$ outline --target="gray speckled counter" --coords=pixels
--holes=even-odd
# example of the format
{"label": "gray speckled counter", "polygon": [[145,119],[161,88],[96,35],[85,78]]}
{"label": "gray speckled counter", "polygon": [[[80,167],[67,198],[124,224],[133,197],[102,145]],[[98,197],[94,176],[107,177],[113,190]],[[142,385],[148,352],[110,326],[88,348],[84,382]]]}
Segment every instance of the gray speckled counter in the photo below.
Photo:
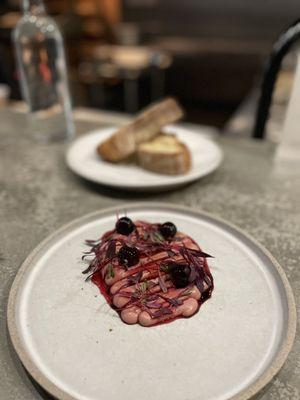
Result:
{"label": "gray speckled counter", "polygon": [[[251,234],[274,254],[285,270],[293,288],[297,304],[300,305],[300,268],[299,264],[300,252],[300,168],[289,175],[276,169],[273,162],[274,148],[271,144],[243,138],[222,137],[219,141],[225,153],[225,160],[220,169],[213,174],[181,190],[163,194],[139,195],[113,191],[109,189],[90,184],[74,176],[64,165],[64,152],[67,145],[59,144],[46,145],[34,143],[26,132],[26,123],[23,115],[5,111],[0,113],[0,263],[1,267],[0,296],[1,317],[0,328],[0,400],[27,400],[48,398],[46,394],[34,385],[23,370],[8,341],[6,327],[6,307],[9,290],[15,275],[21,263],[31,250],[45,237],[66,222],[92,211],[126,201],[147,200],[156,200],[187,205],[196,209],[201,209],[222,217],[239,226]],[[298,332],[294,347],[285,365],[277,377],[255,398],[263,400],[300,400],[300,336]],[[85,122],[77,122],[78,132],[82,133],[96,126]]]}

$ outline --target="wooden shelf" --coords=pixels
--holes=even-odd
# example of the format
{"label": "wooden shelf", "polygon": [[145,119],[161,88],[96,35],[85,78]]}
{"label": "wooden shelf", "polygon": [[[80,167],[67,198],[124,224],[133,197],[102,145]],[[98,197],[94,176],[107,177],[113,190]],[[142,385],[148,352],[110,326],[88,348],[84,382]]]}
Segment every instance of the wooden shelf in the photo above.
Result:
{"label": "wooden shelf", "polygon": [[45,0],[46,5],[49,12],[54,14],[67,13],[73,13],[83,18],[86,17],[95,17],[100,16],[106,19],[108,23],[112,24],[120,22],[121,18],[121,7],[120,0]]}

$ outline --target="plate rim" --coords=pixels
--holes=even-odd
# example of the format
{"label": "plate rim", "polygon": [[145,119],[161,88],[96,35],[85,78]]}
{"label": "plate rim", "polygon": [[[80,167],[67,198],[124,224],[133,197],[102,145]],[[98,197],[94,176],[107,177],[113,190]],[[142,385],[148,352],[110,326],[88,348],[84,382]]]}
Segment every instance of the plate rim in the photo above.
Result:
{"label": "plate rim", "polygon": [[171,204],[164,202],[131,202],[127,203],[120,203],[118,206],[108,207],[86,214],[67,223],[62,226],[49,235],[36,246],[29,254],[21,265],[15,277],[9,292],[7,307],[7,325],[8,331],[14,350],[17,354],[19,359],[25,368],[35,381],[57,400],[78,400],[78,398],[74,397],[58,387],[40,371],[27,353],[26,348],[22,343],[21,337],[19,335],[16,320],[16,302],[18,293],[22,286],[22,280],[25,274],[34,267],[32,261],[44,247],[48,245],[56,238],[72,229],[95,218],[100,218],[106,215],[112,214],[121,209],[127,211],[146,208],[153,209],[163,209],[176,212],[185,213],[199,218],[203,217],[215,221],[219,224],[229,228],[236,233],[242,235],[251,243],[255,246],[268,258],[278,274],[282,282],[287,301],[288,313],[288,322],[285,337],[274,359],[267,369],[253,382],[249,386],[227,400],[248,400],[266,386],[280,370],[285,362],[292,348],[295,339],[297,320],[297,314],[296,305],[293,292],[287,277],[283,268],[268,250],[249,234],[242,229],[224,219],[205,211],[201,211],[181,205]]}
{"label": "plate rim", "polygon": [[[213,140],[204,135],[203,136],[204,139],[211,142],[215,146],[217,154],[216,160],[211,168],[204,175],[200,173],[195,176],[188,177],[188,174],[177,176],[187,179],[166,183],[152,183],[144,185],[129,184],[122,184],[122,182],[115,183],[113,182],[103,182],[92,178],[75,166],[70,156],[71,151],[78,142],[86,137],[98,134],[102,131],[106,131],[115,129],[119,126],[108,126],[102,128],[94,129],[77,137],[68,147],[65,152],[65,162],[69,169],[76,175],[90,182],[108,187],[117,188],[128,191],[156,191],[163,190],[165,191],[184,186],[196,181],[214,172],[221,164],[224,158],[224,154],[220,146]],[[165,126],[167,129],[171,128],[184,130],[201,135],[201,132],[197,133],[190,129],[174,124]]]}

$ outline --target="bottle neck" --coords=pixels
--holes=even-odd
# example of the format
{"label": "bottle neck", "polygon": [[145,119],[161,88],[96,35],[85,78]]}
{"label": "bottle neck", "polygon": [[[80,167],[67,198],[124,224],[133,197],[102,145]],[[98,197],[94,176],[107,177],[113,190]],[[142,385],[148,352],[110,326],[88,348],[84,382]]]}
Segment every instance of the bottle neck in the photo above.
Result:
{"label": "bottle neck", "polygon": [[22,1],[23,7],[23,12],[27,14],[38,15],[43,14],[46,12],[43,0],[24,0]]}

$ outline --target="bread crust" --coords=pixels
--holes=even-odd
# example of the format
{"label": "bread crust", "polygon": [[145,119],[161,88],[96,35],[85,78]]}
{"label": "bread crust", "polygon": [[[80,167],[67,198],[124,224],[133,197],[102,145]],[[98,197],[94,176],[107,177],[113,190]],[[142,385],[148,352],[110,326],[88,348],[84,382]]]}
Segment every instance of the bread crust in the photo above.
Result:
{"label": "bread crust", "polygon": [[97,148],[97,152],[104,160],[116,163],[128,157],[133,154],[136,150],[136,146],[134,134],[130,130],[121,128],[114,134],[106,140],[100,144]]}
{"label": "bread crust", "polygon": [[[154,149],[144,148],[146,146],[140,145],[137,152],[139,165],[143,168],[157,173],[171,175],[178,175],[187,173],[191,167],[191,157],[190,152],[187,146],[174,137],[174,141],[176,141],[176,146],[178,146],[178,150],[171,153],[167,151],[157,151]],[[155,139],[158,140],[159,138]]]}

